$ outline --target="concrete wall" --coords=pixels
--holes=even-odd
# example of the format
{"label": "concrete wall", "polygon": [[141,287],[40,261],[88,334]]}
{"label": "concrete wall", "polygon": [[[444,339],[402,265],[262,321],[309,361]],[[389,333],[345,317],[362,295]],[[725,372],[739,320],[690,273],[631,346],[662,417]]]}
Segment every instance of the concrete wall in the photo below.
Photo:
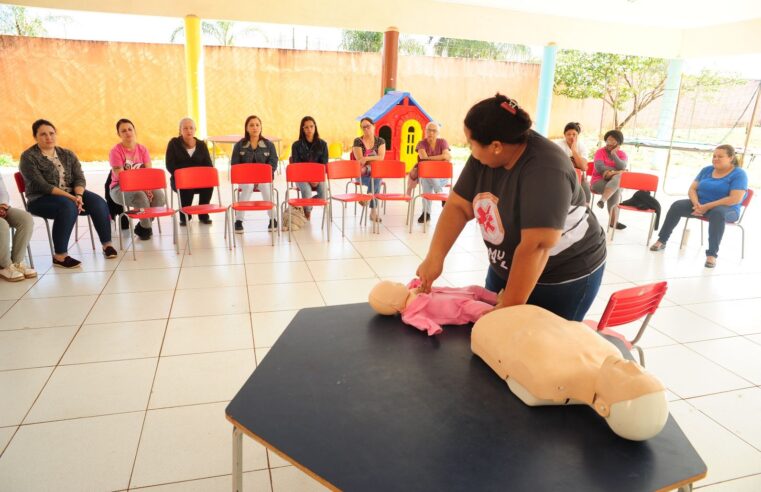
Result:
{"label": "concrete wall", "polygon": [[[82,160],[106,160],[109,149],[118,141],[113,124],[121,117],[130,118],[136,125],[139,139],[155,157],[163,156],[167,140],[177,134],[178,120],[186,114],[183,46],[133,43],[99,42],[0,36],[0,153],[9,153],[15,158],[32,143],[31,124],[36,118],[49,118],[58,128],[59,144],[75,151]],[[381,54],[222,47],[205,47],[206,94],[209,135],[242,133],[244,120],[250,113],[262,117],[265,135],[281,137],[286,144],[297,138],[300,118],[308,114],[316,118],[321,136],[329,142],[340,141],[347,149],[359,129],[355,119],[379,99]],[[442,135],[453,144],[463,144],[462,121],[470,105],[499,91],[512,96],[532,114],[535,109],[540,66],[518,63],[420,56],[399,58],[399,89],[410,91],[427,112],[444,125]],[[601,105],[598,101],[578,101],[554,96],[550,134],[559,136],[566,121],[580,121],[589,133],[598,131]]]}

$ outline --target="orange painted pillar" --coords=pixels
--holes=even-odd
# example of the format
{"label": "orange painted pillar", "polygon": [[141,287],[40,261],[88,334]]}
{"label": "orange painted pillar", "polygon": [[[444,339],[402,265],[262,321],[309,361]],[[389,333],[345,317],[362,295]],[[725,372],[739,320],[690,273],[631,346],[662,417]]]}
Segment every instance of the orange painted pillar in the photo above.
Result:
{"label": "orange painted pillar", "polygon": [[384,34],[383,57],[382,75],[381,96],[383,96],[387,91],[396,89],[397,77],[398,48],[399,32],[396,27],[389,27]]}

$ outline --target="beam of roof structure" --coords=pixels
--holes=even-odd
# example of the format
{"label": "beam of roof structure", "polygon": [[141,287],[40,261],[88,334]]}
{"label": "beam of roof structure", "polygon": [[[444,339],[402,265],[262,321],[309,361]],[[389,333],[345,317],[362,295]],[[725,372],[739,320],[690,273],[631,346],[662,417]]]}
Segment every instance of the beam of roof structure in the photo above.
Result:
{"label": "beam of roof structure", "polygon": [[281,0],[277,1],[221,0],[210,2],[203,0],[168,1],[156,0],[98,0],[13,0],[17,4],[36,7],[175,17],[192,14],[208,19],[303,25],[363,30],[383,31],[390,26],[397,26],[402,33],[444,36],[498,42],[543,45],[554,42],[561,48],[672,58],[761,53],[761,3],[757,0],[723,0],[719,9],[714,0],[594,0],[536,0],[530,3],[523,0],[389,0],[382,2],[353,2],[334,0]]}

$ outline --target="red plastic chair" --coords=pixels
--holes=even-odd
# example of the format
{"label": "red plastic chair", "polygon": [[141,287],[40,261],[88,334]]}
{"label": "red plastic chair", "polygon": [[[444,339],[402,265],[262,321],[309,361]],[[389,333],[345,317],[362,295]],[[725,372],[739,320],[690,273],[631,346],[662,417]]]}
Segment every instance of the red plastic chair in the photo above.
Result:
{"label": "red plastic chair", "polygon": [[[13,174],[15,182],[23,203],[25,210],[30,213],[28,209],[28,204],[25,193],[25,183],[22,175],[19,171]],[[48,237],[51,256],[54,256],[53,242],[49,223],[49,219],[32,214],[33,215],[43,219],[45,224]],[[79,216],[83,216],[87,217],[92,248],[95,250],[94,236],[93,233],[91,217],[86,211],[79,213]],[[75,223],[75,241],[78,241],[78,219]],[[31,267],[34,268],[30,247],[28,247],[28,253]]]}
{"label": "red plastic chair", "polygon": [[[220,213],[225,213],[225,228],[224,237],[228,241],[229,217],[229,208],[222,205],[221,194],[219,188],[219,178],[217,169],[213,167],[200,166],[198,167],[189,167],[176,170],[174,174],[175,184],[177,191],[177,196],[180,207],[179,211],[188,215],[194,215]],[[218,199],[218,205],[213,204],[209,204],[182,206],[179,195],[179,191],[185,189],[198,189],[201,188],[216,188]],[[188,253],[192,254],[190,246],[190,241],[188,239]],[[188,220],[188,230],[191,224]]]}
{"label": "red plastic chair", "polygon": [[[119,184],[122,195],[122,203],[126,203],[124,193],[128,192],[149,191],[161,189],[166,193],[167,184],[165,171],[162,169],[150,168],[137,168],[139,169],[125,170],[119,173]],[[177,211],[170,207],[164,206],[160,207],[151,207],[140,210],[124,210],[122,214],[128,218],[129,222],[129,230],[134,232],[132,221],[134,219],[142,219],[157,218],[171,216],[172,220],[173,241],[176,247],[177,254],[179,254],[178,233],[177,216],[176,218]],[[132,241],[133,260],[136,260],[135,245],[134,237]],[[120,247],[121,245],[121,233],[120,236]]]}
{"label": "red plastic chair", "polygon": [[595,165],[593,161],[589,161],[587,164],[587,168],[586,173],[587,178],[591,178],[594,173],[595,169]]}
{"label": "red plastic chair", "polygon": [[[636,343],[640,340],[652,316],[657,309],[667,290],[667,281],[625,289],[614,292],[611,296],[600,320],[596,322],[584,319],[584,323],[602,334],[616,337],[623,341],[629,350],[634,347],[639,355],[641,366],[645,366],[644,352]],[[625,336],[611,328],[636,321],[644,317],[641,327],[633,339],[627,340]]]}
{"label": "red plastic chair", "polygon": [[[418,163],[418,189],[422,188],[421,179],[447,179],[451,180],[453,176],[453,167],[451,162],[447,161],[422,161]],[[415,202],[420,198],[431,201],[447,201],[449,193],[419,193],[410,201],[410,209],[408,213],[409,232],[412,232],[413,224],[413,220],[415,213]],[[424,215],[423,232],[426,232],[427,221],[427,215]]]}
{"label": "red plastic chair", "polygon": [[[658,176],[646,173],[632,172],[625,172],[621,174],[620,187],[621,190],[627,189],[632,190],[652,192],[654,197],[657,190],[659,180]],[[614,223],[612,228],[611,241],[614,237],[617,223],[618,223],[619,212],[623,210],[635,212],[647,213],[651,214],[651,220],[645,245],[648,246],[653,232],[656,213],[655,209],[647,209],[643,210],[635,207],[620,204],[616,206],[616,211],[614,215]]]}
{"label": "red plastic chair", "polygon": [[[741,230],[741,258],[744,259],[744,245],[745,241],[744,228],[741,224],[743,218],[754,194],[753,190],[749,188],[741,204],[741,212],[737,222],[726,222],[727,225],[736,226]],[[681,240],[680,244],[684,244],[684,237],[687,227],[687,223],[689,219],[695,219],[700,221],[701,245],[703,244],[703,223],[708,222],[708,221],[705,217],[697,216],[692,216],[686,218]]]}
{"label": "red plastic chair", "polygon": [[[403,161],[387,160],[371,161],[371,193],[374,199],[385,202],[388,201],[403,201],[408,203],[407,218],[409,222],[410,207],[409,206],[412,197],[403,193],[377,193],[374,188],[375,178],[388,179],[397,178],[401,179],[401,189],[405,190],[406,169],[406,165]],[[373,221],[373,232],[380,234],[380,226],[378,221]]]}
{"label": "red plastic chair", "polygon": [[[287,186],[284,204],[289,205],[288,211],[289,219],[289,242],[291,239],[291,207],[297,206],[301,207],[308,206],[314,207],[316,206],[325,208],[323,215],[322,226],[324,227],[327,223],[327,233],[328,241],[330,241],[330,234],[331,224],[329,219],[330,215],[330,201],[319,198],[298,198],[290,199],[289,195],[291,183],[300,182],[326,182],[326,166],[320,163],[293,163],[286,166],[286,184]],[[327,182],[325,187],[327,190]]]}
{"label": "red plastic chair", "polygon": [[[342,203],[342,236],[345,236],[345,211],[347,203],[351,203],[366,202],[372,199],[372,195],[359,193],[348,193],[348,183],[347,186],[347,193],[341,194],[332,194],[330,181],[336,179],[340,179],[359,180],[361,175],[361,167],[358,161],[346,160],[337,160],[327,163],[328,187],[328,195],[331,200],[335,200]],[[365,225],[367,224],[367,209],[364,207],[360,219],[360,225],[364,217]]]}
{"label": "red plastic chair", "polygon": [[[263,164],[253,163],[251,164],[238,164],[231,166],[230,175],[231,185],[233,189],[233,201],[229,208],[236,211],[268,211],[274,209],[277,216],[279,208],[279,192],[274,186],[272,174],[272,167],[268,164]],[[263,200],[257,201],[238,201],[235,191],[237,186],[242,184],[270,184],[272,190],[275,195],[275,202]],[[235,234],[232,234],[232,243],[235,248],[236,242]],[[272,245],[275,245],[275,231],[273,231],[272,238]],[[278,224],[277,235],[281,232]],[[230,211],[230,218],[233,219],[233,213]],[[280,224],[279,217],[276,218]]]}
{"label": "red plastic chair", "polygon": [[[358,177],[347,182],[345,188],[345,193],[349,193],[349,186],[352,185],[354,186],[354,193],[361,193],[362,187],[361,178]],[[382,180],[380,184],[381,190],[384,194],[387,190],[385,181]],[[357,160],[352,150],[350,148],[349,156],[349,160],[353,161]],[[354,208],[354,212],[356,216],[357,204],[355,201]],[[385,212],[385,206],[384,208],[384,214]]]}

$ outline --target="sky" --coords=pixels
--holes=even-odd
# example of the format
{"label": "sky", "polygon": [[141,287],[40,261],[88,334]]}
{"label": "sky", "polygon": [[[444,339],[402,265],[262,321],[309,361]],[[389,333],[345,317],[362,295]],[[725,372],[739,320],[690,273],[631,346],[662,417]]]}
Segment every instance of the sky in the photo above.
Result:
{"label": "sky", "polygon": [[[65,16],[65,22],[47,22],[48,36],[70,39],[135,42],[158,43],[169,43],[173,31],[184,24],[181,18],[173,18],[60,10],[29,8],[29,12],[42,17],[51,16]],[[236,46],[246,46],[309,49],[336,50],[340,44],[342,31],[339,29],[269,24],[238,23],[242,26],[250,26],[260,30],[255,34],[236,40]],[[731,72],[743,78],[761,80],[761,54],[756,55],[730,56],[718,58],[692,59],[685,60],[683,70],[687,73],[696,73],[705,68],[725,73]],[[536,59],[540,59],[542,51],[539,46],[531,46]],[[211,39],[204,39],[205,44],[215,44]],[[182,44],[183,36],[178,36],[176,42]],[[418,36],[419,40],[427,40],[427,36]]]}

